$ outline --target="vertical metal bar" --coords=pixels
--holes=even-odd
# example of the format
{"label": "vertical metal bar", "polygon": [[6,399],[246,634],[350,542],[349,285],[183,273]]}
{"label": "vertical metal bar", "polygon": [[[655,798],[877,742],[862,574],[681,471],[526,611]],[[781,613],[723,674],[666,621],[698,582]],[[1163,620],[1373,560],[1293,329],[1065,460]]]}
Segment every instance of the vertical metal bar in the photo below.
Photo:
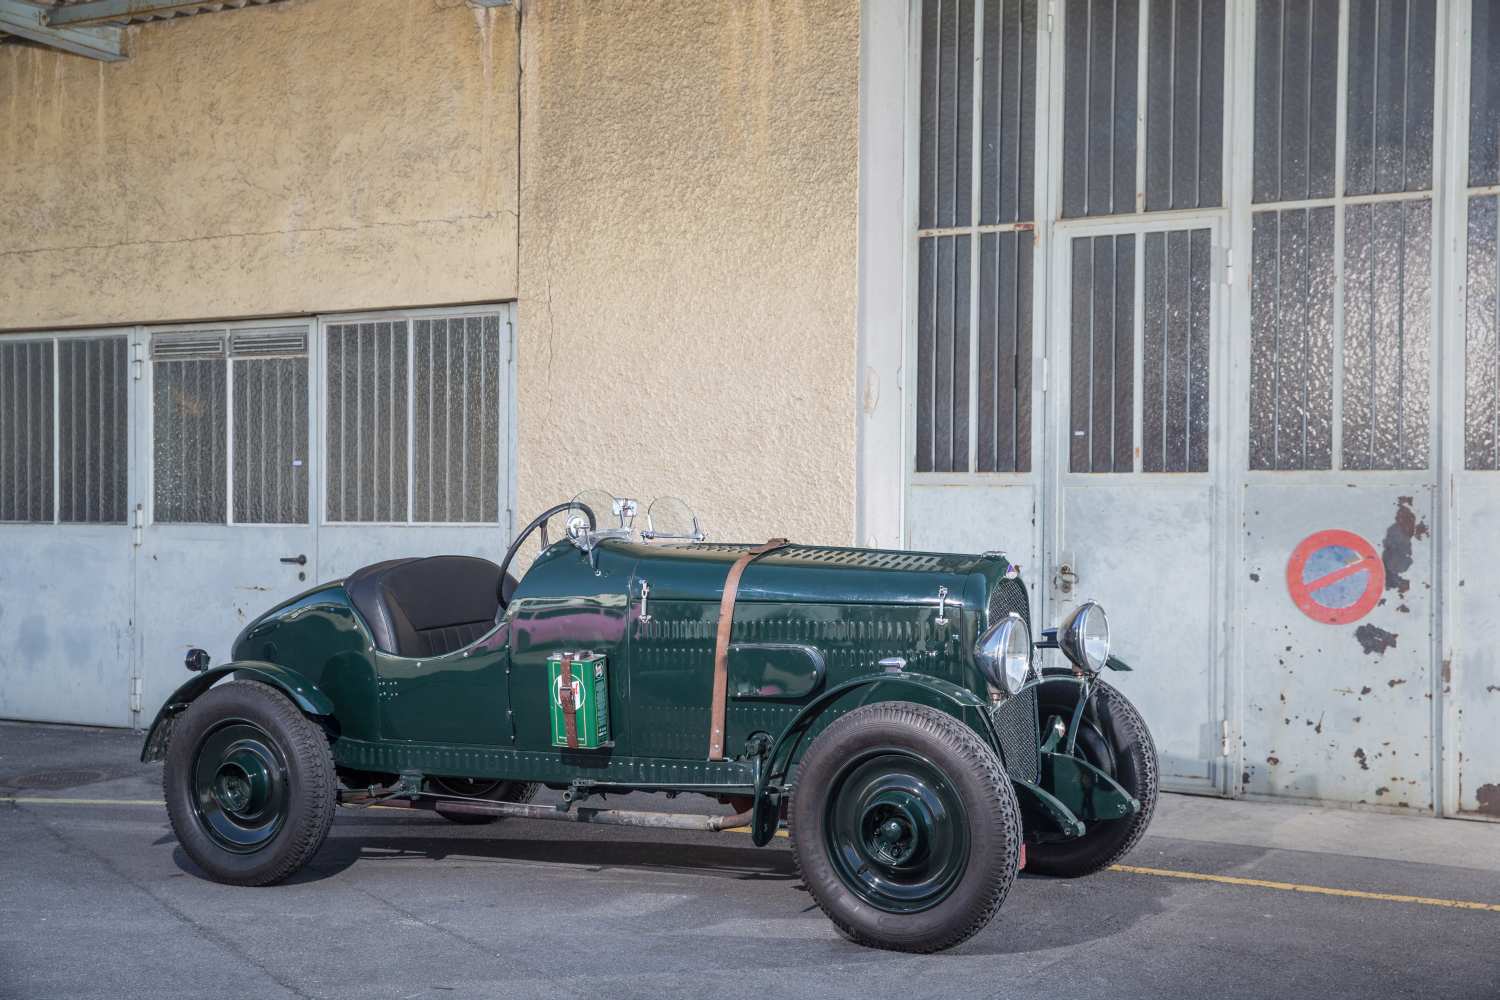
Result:
{"label": "vertical metal bar", "polygon": [[[971,133],[971,183],[970,216],[966,223],[968,230],[970,276],[969,285],[969,326],[967,424],[967,454],[963,471],[972,473],[977,469],[979,404],[978,399],[979,377],[979,342],[980,336],[979,305],[981,249],[979,235],[976,228],[980,221],[982,190],[981,178],[982,116],[985,82],[983,73],[984,33],[984,1],[977,0],[974,4],[974,43],[971,57],[972,101],[970,129]],[[998,124],[996,142],[1000,142]]]}
{"label": "vertical metal bar", "polygon": [[[415,521],[415,491],[414,487],[415,469],[415,429],[415,342],[416,338],[415,325],[409,320],[404,320],[407,331],[407,379],[408,383],[406,432],[407,436],[407,522]],[[429,490],[431,481],[429,449],[429,467],[427,481]],[[429,393],[429,430],[430,428],[430,408],[431,402]]]}
{"label": "vertical metal bar", "polygon": [[1113,244],[1115,236],[1095,236],[1085,238],[1090,262],[1090,285],[1088,301],[1089,316],[1088,327],[1088,348],[1086,353],[1087,387],[1087,411],[1085,421],[1087,432],[1085,452],[1086,472],[1096,472],[1093,461],[1095,392],[1095,379],[1094,363],[1096,356],[1095,341],[1098,329],[1097,300],[1097,290],[1100,280],[1095,253],[1095,242],[1105,238]]}
{"label": "vertical metal bar", "polygon": [[1145,190],[1147,135],[1146,121],[1148,112],[1148,75],[1150,59],[1150,35],[1149,28],[1152,2],[1171,2],[1171,0],[1141,0],[1138,16],[1136,145],[1136,159],[1134,184],[1136,213],[1144,213],[1146,209],[1146,195]]}
{"label": "vertical metal bar", "polygon": [[[487,349],[483,318],[481,318],[479,336],[479,411],[478,454],[477,465],[481,478],[479,493],[479,506],[478,513],[472,520],[481,521],[485,520],[485,484],[489,478],[484,475],[487,466],[485,462],[490,401],[489,396],[489,370],[491,359]],[[465,513],[467,521],[467,497],[466,493]]]}
{"label": "vertical metal bar", "polygon": [[[11,494],[15,481],[13,473],[13,450],[10,446],[10,437],[14,430],[15,422],[11,413],[0,412],[0,522],[10,520]],[[13,406],[15,395],[11,386],[13,366],[12,359],[12,345],[0,342],[0,387],[6,391],[0,397],[0,409]]]}
{"label": "vertical metal bar", "polygon": [[[1275,201],[1287,200],[1288,194],[1284,185],[1284,169],[1286,157],[1285,128],[1286,112],[1285,89],[1286,82],[1285,61],[1288,34],[1286,0],[1280,0],[1280,29],[1279,50],[1277,56],[1278,65],[1277,124],[1277,154],[1275,167],[1277,180]],[[1278,233],[1278,261],[1280,239],[1281,221],[1278,213],[1277,227]],[[1280,451],[1273,446],[1273,467],[1279,467],[1275,459]],[[1309,76],[1308,92],[1310,105],[1312,86]],[[1309,40],[1308,49],[1310,63],[1312,46]],[[1309,17],[1314,4],[1309,2]]]}
{"label": "vertical metal bar", "polygon": [[347,467],[349,419],[347,401],[348,367],[347,360],[351,325],[338,325],[339,356],[338,363],[340,372],[339,389],[338,430],[340,445],[338,474],[340,490],[338,521],[347,521],[351,519],[348,514],[348,499],[349,485]]}
{"label": "vertical metal bar", "polygon": [[384,436],[380,425],[382,376],[383,342],[388,336],[389,324],[377,322],[372,325],[372,349],[373,375],[371,417],[371,433],[372,455],[371,466],[372,520],[382,522],[381,510],[382,502],[389,503],[389,490],[381,490],[381,446]]}
{"label": "vertical metal bar", "polygon": [[1272,440],[1272,469],[1283,469],[1281,435],[1281,384],[1284,361],[1282,354],[1282,308],[1283,296],[1281,284],[1284,267],[1282,251],[1285,214],[1281,211],[1275,211],[1276,225],[1276,270],[1274,300],[1275,321],[1271,323],[1272,337],[1272,411],[1271,418]]}
{"label": "vertical metal bar", "polygon": [[1092,215],[1094,207],[1090,203],[1090,195],[1093,178],[1093,157],[1088,154],[1088,136],[1092,134],[1094,126],[1092,119],[1092,79],[1093,47],[1097,41],[1093,21],[1093,3],[1088,0],[1078,0],[1084,3],[1086,14],[1085,20],[1087,27],[1084,49],[1084,84],[1083,88],[1084,102],[1084,147],[1082,154],[1085,166],[1084,170],[1082,199],[1083,209],[1082,215]]}
{"label": "vertical metal bar", "polygon": [[[1118,139],[1116,132],[1117,119],[1115,112],[1117,101],[1116,86],[1117,66],[1119,51],[1119,0],[1112,0],[1109,42],[1110,50],[1109,98],[1110,115],[1108,121],[1109,139],[1108,171],[1109,175],[1107,211],[1112,214],[1119,209],[1114,203],[1116,179],[1115,174],[1115,149]],[[1090,471],[1092,471],[1092,407],[1091,403],[1090,422]],[[1098,284],[1096,273],[1090,286]],[[1092,352],[1089,366],[1092,373]],[[1092,323],[1091,319],[1091,353],[1092,349]],[[1093,246],[1091,241],[1090,251],[1092,259]]]}
{"label": "vertical metal bar", "polygon": [[[1472,40],[1469,22],[1473,9],[1458,3],[1435,14],[1433,142],[1430,277],[1432,323],[1428,379],[1431,404],[1428,433],[1430,466],[1434,472],[1434,610],[1429,663],[1451,662],[1449,637],[1456,639],[1454,540],[1458,538],[1452,492],[1455,473],[1464,466],[1463,349],[1448,351],[1464,343],[1466,279],[1467,168],[1470,138],[1462,124],[1449,133],[1452,122],[1468,123],[1471,60],[1450,43],[1450,29],[1458,28],[1457,38]],[[1458,808],[1457,768],[1449,768],[1447,732],[1456,727],[1457,698],[1449,697],[1451,686],[1441,669],[1430,672],[1432,742],[1431,761],[1432,801],[1439,816]],[[1453,378],[1442,378],[1445,369],[1452,369]],[[1450,281],[1455,285],[1451,297],[1446,290]]]}
{"label": "vertical metal bar", "polygon": [[234,423],[235,415],[234,394],[237,383],[234,370],[233,360],[227,342],[227,331],[223,362],[226,370],[225,415],[225,440],[221,443],[225,448],[225,524],[237,523],[233,515],[233,497],[236,488],[233,459],[235,446]]}
{"label": "vertical metal bar", "polygon": [[1335,135],[1334,224],[1334,260],[1335,276],[1334,291],[1331,453],[1331,467],[1335,470],[1343,470],[1343,415],[1346,268],[1346,245],[1345,241],[1348,89],[1350,0],[1340,0],[1336,88]]}
{"label": "vertical metal bar", "polygon": [[[1201,183],[1203,116],[1202,70],[1203,66],[1203,0],[1177,0],[1194,4],[1197,9],[1197,36],[1196,41],[1194,90],[1196,101],[1196,120],[1195,137],[1197,145],[1192,152],[1193,174],[1193,188],[1192,205],[1182,207],[1202,208]],[[1178,207],[1175,190],[1172,199],[1172,207]]]}
{"label": "vertical metal bar", "polygon": [[60,349],[58,340],[54,339],[52,343],[52,362],[50,376],[53,384],[52,403],[53,422],[52,433],[53,448],[50,474],[52,478],[53,488],[52,523],[60,523],[61,511],[60,467],[61,401]]}

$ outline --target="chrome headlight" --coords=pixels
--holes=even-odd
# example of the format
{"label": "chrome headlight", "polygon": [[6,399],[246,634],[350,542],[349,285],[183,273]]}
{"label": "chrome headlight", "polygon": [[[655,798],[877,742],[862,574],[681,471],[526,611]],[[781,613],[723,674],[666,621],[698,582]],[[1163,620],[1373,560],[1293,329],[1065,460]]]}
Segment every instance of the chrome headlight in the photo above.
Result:
{"label": "chrome headlight", "polygon": [[1086,602],[1078,607],[1065,618],[1058,631],[1057,642],[1064,655],[1077,666],[1091,673],[1097,673],[1103,669],[1110,654],[1110,634],[1108,622],[1103,608],[1095,602]]}
{"label": "chrome headlight", "polygon": [[1012,612],[991,626],[978,641],[975,652],[977,662],[989,682],[1007,696],[1019,693],[1030,671],[1031,639],[1029,628],[1019,615]]}

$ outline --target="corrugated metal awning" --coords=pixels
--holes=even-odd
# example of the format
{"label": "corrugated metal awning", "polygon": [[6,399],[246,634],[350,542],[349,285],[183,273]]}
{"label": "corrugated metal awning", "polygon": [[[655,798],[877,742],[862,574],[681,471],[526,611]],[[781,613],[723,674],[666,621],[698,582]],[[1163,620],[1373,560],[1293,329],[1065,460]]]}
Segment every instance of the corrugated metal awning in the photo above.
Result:
{"label": "corrugated metal awning", "polygon": [[126,25],[278,3],[283,0],[0,0],[0,44],[19,42],[43,45],[91,58],[113,61],[125,58],[121,28]]}

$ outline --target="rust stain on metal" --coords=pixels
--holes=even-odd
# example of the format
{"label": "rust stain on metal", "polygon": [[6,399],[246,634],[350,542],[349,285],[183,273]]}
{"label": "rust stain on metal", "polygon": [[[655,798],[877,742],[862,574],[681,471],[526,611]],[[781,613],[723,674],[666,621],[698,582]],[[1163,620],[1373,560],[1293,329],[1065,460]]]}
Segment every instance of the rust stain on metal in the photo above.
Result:
{"label": "rust stain on metal", "polygon": [[1267,763],[1271,765],[1278,765],[1280,762],[1279,756],[1271,755],[1266,758]]}
{"label": "rust stain on metal", "polygon": [[1359,764],[1362,770],[1369,771],[1369,763],[1365,751],[1361,748],[1356,748],[1353,754],[1354,757]]}
{"label": "rust stain on metal", "polygon": [[1385,586],[1387,590],[1396,589],[1403,597],[1410,588],[1410,582],[1404,575],[1413,565],[1412,542],[1426,537],[1429,532],[1425,522],[1419,521],[1411,506],[1413,498],[1409,496],[1399,496],[1397,501],[1395,518],[1387,530],[1382,543],[1382,560],[1385,572]]}
{"label": "rust stain on metal", "polygon": [[1250,581],[1255,582],[1260,582],[1260,577],[1258,573],[1253,573],[1253,572],[1249,574]]}
{"label": "rust stain on metal", "polygon": [[1354,635],[1366,655],[1383,655],[1386,650],[1395,648],[1398,634],[1392,633],[1373,625],[1367,623],[1356,628]]}
{"label": "rust stain on metal", "polygon": [[1396,686],[1407,683],[1405,678],[1393,678],[1387,682],[1389,687],[1393,688]]}
{"label": "rust stain on metal", "polygon": [[1491,784],[1480,785],[1476,792],[1476,796],[1478,803],[1478,812],[1485,815],[1500,817],[1500,784]]}

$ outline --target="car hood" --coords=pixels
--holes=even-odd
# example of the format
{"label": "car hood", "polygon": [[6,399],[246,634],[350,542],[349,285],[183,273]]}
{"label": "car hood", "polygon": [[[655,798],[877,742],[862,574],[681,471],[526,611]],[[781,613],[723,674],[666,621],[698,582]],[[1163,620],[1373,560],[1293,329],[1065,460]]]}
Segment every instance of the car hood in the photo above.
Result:
{"label": "car hood", "polygon": [[[1011,566],[1006,556],[996,553],[984,555],[791,545],[760,556],[744,571],[736,599],[740,602],[937,604],[940,587],[947,587],[949,604],[963,603],[971,609],[983,609],[990,590]],[[601,543],[611,554],[634,562],[634,577],[648,581],[652,599],[719,601],[729,568],[754,545],[729,543],[650,545],[613,540]]]}

